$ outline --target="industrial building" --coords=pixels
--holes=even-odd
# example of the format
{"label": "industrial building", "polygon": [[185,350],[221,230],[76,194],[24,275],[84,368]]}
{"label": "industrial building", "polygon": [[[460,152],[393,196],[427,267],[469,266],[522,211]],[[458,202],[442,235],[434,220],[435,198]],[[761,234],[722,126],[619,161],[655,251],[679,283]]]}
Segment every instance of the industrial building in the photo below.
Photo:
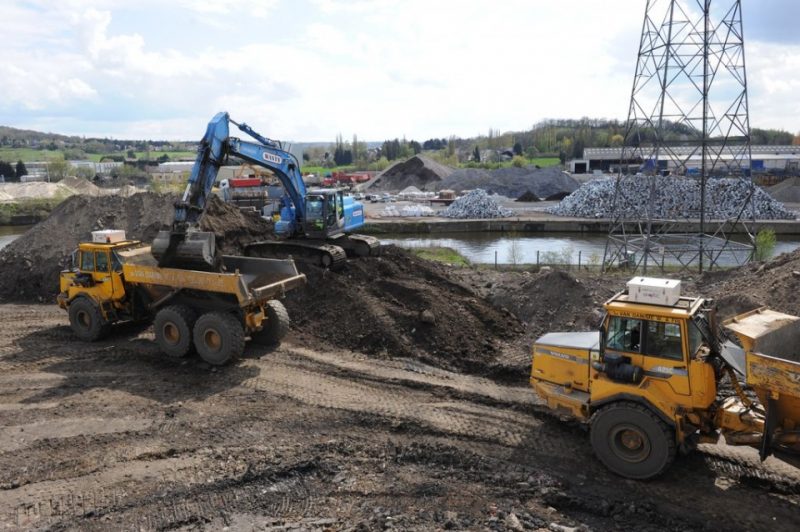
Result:
{"label": "industrial building", "polygon": [[[752,168],[754,172],[770,173],[779,175],[787,173],[800,173],[800,146],[788,145],[753,145],[751,149],[752,157]],[[583,158],[570,161],[569,165],[570,173],[579,174],[600,172],[607,173],[614,173],[618,172],[621,162],[623,147],[613,148],[585,148],[583,152]],[[701,157],[700,148],[696,146],[675,146],[669,148],[676,158],[665,150],[660,154],[658,165],[660,169],[676,173],[676,167],[686,163],[687,173],[699,172]],[[721,160],[726,161],[726,154],[722,153]]]}

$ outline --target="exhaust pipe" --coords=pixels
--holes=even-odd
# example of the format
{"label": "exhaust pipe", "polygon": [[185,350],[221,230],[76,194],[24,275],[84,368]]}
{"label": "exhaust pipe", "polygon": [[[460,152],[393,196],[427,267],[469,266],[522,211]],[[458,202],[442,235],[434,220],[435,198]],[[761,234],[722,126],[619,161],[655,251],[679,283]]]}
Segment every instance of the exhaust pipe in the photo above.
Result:
{"label": "exhaust pipe", "polygon": [[151,253],[158,262],[158,267],[218,271],[220,266],[216,251],[215,234],[210,232],[192,232],[160,231],[151,245]]}

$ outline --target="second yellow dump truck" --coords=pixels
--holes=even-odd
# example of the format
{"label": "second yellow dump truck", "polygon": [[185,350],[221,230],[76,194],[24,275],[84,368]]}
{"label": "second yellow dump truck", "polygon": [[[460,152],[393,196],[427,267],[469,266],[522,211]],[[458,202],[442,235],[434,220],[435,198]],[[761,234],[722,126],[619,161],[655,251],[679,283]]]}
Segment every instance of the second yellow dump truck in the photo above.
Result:
{"label": "second yellow dump truck", "polygon": [[671,464],[679,448],[690,449],[697,443],[717,443],[722,436],[728,445],[748,445],[758,449],[762,460],[774,453],[800,453],[800,318],[763,308],[736,316],[718,326],[712,300],[681,296],[679,280],[636,278],[628,282],[628,289],[615,295],[604,304],[606,315],[598,332],[551,332],[538,339],[533,346],[531,385],[551,408],[589,423],[591,443],[596,456],[612,471],[627,478],[646,479],[659,475]]}
{"label": "second yellow dump truck", "polygon": [[93,342],[108,333],[112,324],[123,321],[153,320],[155,339],[162,351],[169,356],[182,357],[194,350],[208,363],[216,365],[224,364],[243,353],[246,337],[267,343],[277,343],[288,330],[289,318],[285,308],[279,300],[288,291],[306,283],[305,275],[299,274],[293,261],[232,256],[222,256],[222,272],[215,272],[159,267],[147,246],[138,241],[126,240],[122,231],[105,231],[93,233],[93,241],[80,243],[74,255],[73,267],[61,273],[58,305],[68,311],[71,328],[80,339]]}

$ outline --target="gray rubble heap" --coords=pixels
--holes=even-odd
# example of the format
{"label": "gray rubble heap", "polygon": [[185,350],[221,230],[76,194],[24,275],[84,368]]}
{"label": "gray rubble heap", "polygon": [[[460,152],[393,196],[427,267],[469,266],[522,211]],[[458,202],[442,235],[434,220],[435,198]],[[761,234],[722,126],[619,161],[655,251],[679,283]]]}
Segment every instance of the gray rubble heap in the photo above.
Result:
{"label": "gray rubble heap", "polygon": [[[656,178],[656,191],[652,217],[658,219],[688,219],[699,218],[701,199],[699,181],[691,178],[668,176]],[[554,206],[547,209],[550,214],[574,217],[609,218],[614,217],[614,199],[616,178],[600,178],[588,182]],[[706,187],[706,216],[713,219],[725,219],[738,217],[750,187],[744,180],[733,178],[708,179]],[[619,204],[623,207],[622,218],[646,218],[648,201],[650,196],[650,176],[631,176],[622,179]],[[759,187],[755,187],[753,202],[756,218],[764,220],[785,219],[795,219],[796,215],[770,196]],[[744,220],[750,217],[749,209],[743,215]]]}
{"label": "gray rubble heap", "polygon": [[497,202],[482,189],[476,189],[461,197],[456,200],[449,206],[441,212],[442,216],[450,218],[467,219],[477,219],[502,218],[511,216],[514,212],[498,205]]}
{"label": "gray rubble heap", "polygon": [[534,166],[501,168],[491,171],[480,169],[465,168],[457,170],[436,184],[437,189],[451,189],[458,192],[479,188],[511,198],[517,198],[528,190],[541,199],[560,192],[570,193],[578,189],[580,183],[558,167],[540,168]]}

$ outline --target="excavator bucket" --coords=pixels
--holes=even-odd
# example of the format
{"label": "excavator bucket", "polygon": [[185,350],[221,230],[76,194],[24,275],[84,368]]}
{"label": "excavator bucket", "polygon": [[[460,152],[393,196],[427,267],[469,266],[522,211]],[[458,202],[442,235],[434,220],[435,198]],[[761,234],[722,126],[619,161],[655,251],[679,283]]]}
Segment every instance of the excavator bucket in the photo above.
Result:
{"label": "excavator bucket", "polygon": [[211,270],[219,270],[219,259],[216,253],[215,234],[208,232],[186,232],[160,231],[151,245],[151,252],[160,267],[188,269]]}

